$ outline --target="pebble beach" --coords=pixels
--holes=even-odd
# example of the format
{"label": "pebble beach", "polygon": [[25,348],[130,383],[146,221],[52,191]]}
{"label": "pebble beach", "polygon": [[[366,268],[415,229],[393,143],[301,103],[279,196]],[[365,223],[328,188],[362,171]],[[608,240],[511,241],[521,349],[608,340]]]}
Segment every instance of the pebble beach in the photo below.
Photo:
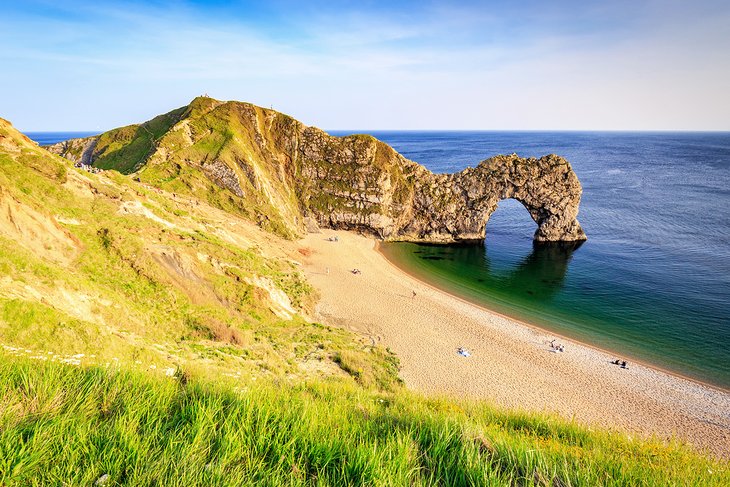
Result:
{"label": "pebble beach", "polygon": [[[495,313],[437,289],[405,273],[379,253],[375,239],[343,231],[324,231],[310,234],[300,241],[303,268],[309,281],[321,293],[315,319],[365,335],[374,343],[390,348],[401,360],[401,376],[407,388],[424,394],[483,400],[496,406],[518,410],[553,414],[583,424],[667,441],[676,439],[720,457],[730,458],[730,392],[671,374],[645,364],[630,362],[625,369],[611,362],[621,357]],[[564,352],[557,352],[550,343],[563,345]],[[468,357],[457,353],[460,348],[468,351]]]}

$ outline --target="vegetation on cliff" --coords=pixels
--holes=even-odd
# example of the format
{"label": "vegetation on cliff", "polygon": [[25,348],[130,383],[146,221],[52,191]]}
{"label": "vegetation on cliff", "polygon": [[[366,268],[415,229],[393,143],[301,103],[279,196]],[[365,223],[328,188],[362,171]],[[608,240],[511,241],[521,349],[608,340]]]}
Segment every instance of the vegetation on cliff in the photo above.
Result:
{"label": "vegetation on cliff", "polygon": [[436,175],[402,156],[386,144],[368,135],[334,137],[277,112],[241,102],[223,102],[200,96],[189,105],[140,125],[120,128],[92,138],[50,147],[57,153],[76,160],[81,150],[96,167],[134,173],[141,180],[177,193],[192,195],[228,211],[235,211],[258,223],[261,227],[287,237],[303,231],[305,216],[314,219],[323,227],[356,229],[389,239],[440,242],[483,239],[487,221],[501,199],[514,198],[523,203],[537,224],[535,239],[542,241],[578,241],[586,238],[577,218],[582,188],[569,163],[556,155],[526,159],[515,156],[498,156],[481,162],[476,168],[449,175]]}

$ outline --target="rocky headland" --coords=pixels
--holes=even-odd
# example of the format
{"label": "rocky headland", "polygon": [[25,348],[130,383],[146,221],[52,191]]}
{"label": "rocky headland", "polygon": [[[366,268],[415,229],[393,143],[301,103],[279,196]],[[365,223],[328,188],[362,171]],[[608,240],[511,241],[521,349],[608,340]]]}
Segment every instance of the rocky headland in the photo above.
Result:
{"label": "rocky headland", "polygon": [[131,174],[145,182],[173,191],[200,197],[217,206],[244,214],[266,229],[287,236],[300,235],[307,226],[362,231],[383,239],[444,243],[484,239],[486,222],[501,200],[511,198],[521,201],[537,225],[535,241],[579,241],[587,239],[577,219],[582,188],[568,161],[556,155],[522,159],[515,154],[496,156],[455,174],[434,174],[370,135],[333,136],[276,111],[241,102],[223,102],[200,96],[188,105],[144,123],[116,129],[97,136],[55,144],[47,149],[73,161]]}

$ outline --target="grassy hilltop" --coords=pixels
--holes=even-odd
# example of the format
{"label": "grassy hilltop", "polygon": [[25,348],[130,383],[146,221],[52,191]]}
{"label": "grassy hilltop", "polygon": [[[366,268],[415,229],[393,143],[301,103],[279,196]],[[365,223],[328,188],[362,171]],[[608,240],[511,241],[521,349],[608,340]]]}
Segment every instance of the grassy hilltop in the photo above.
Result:
{"label": "grassy hilltop", "polygon": [[[197,97],[188,105],[143,123],[114,129],[97,136],[53,145],[50,150],[72,160],[82,160],[86,150],[86,162],[98,168],[118,171],[170,192],[187,195],[229,212],[241,215],[258,224],[261,228],[287,238],[295,237],[304,230],[303,218],[306,213],[332,214],[343,212],[364,218],[371,212],[382,212],[383,208],[371,200],[392,198],[383,194],[382,180],[386,176],[398,189],[396,198],[407,198],[414,188],[408,171],[421,167],[404,158],[386,144],[366,135],[354,135],[341,138],[333,137],[314,127],[308,127],[287,115],[247,103],[232,101],[225,102],[206,97]],[[362,185],[357,195],[351,193],[354,179]],[[390,192],[390,181],[384,192]]]}
{"label": "grassy hilltop", "polygon": [[[152,141],[185,112],[178,110],[139,126],[100,136],[96,148],[107,147],[106,166],[126,172],[136,169],[140,182],[115,170],[94,174],[73,167],[67,160],[41,149],[0,118],[0,485],[664,485],[727,485],[730,481],[727,463],[704,457],[680,445],[669,445],[591,430],[552,418],[496,410],[484,404],[422,398],[405,390],[398,381],[397,357],[359,336],[311,320],[317,296],[298,270],[302,252],[283,223],[277,236],[271,233],[283,218],[247,192],[242,196],[212,184],[199,167],[186,166],[170,176],[168,164],[139,166],[137,156],[146,155],[154,148],[124,134],[147,132]],[[238,138],[236,126],[228,127],[230,140]]]}

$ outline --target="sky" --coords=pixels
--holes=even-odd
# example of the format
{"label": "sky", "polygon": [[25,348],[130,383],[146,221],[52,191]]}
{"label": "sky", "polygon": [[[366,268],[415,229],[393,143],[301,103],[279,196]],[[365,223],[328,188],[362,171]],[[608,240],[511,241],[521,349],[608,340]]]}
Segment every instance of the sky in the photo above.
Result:
{"label": "sky", "polygon": [[149,1],[0,0],[0,115],[24,131],[100,131],[145,120],[189,103],[194,97],[206,93],[217,99],[246,101],[287,113],[306,124],[332,130],[730,130],[730,3],[726,0],[498,1],[271,1],[263,2],[206,0]]}

